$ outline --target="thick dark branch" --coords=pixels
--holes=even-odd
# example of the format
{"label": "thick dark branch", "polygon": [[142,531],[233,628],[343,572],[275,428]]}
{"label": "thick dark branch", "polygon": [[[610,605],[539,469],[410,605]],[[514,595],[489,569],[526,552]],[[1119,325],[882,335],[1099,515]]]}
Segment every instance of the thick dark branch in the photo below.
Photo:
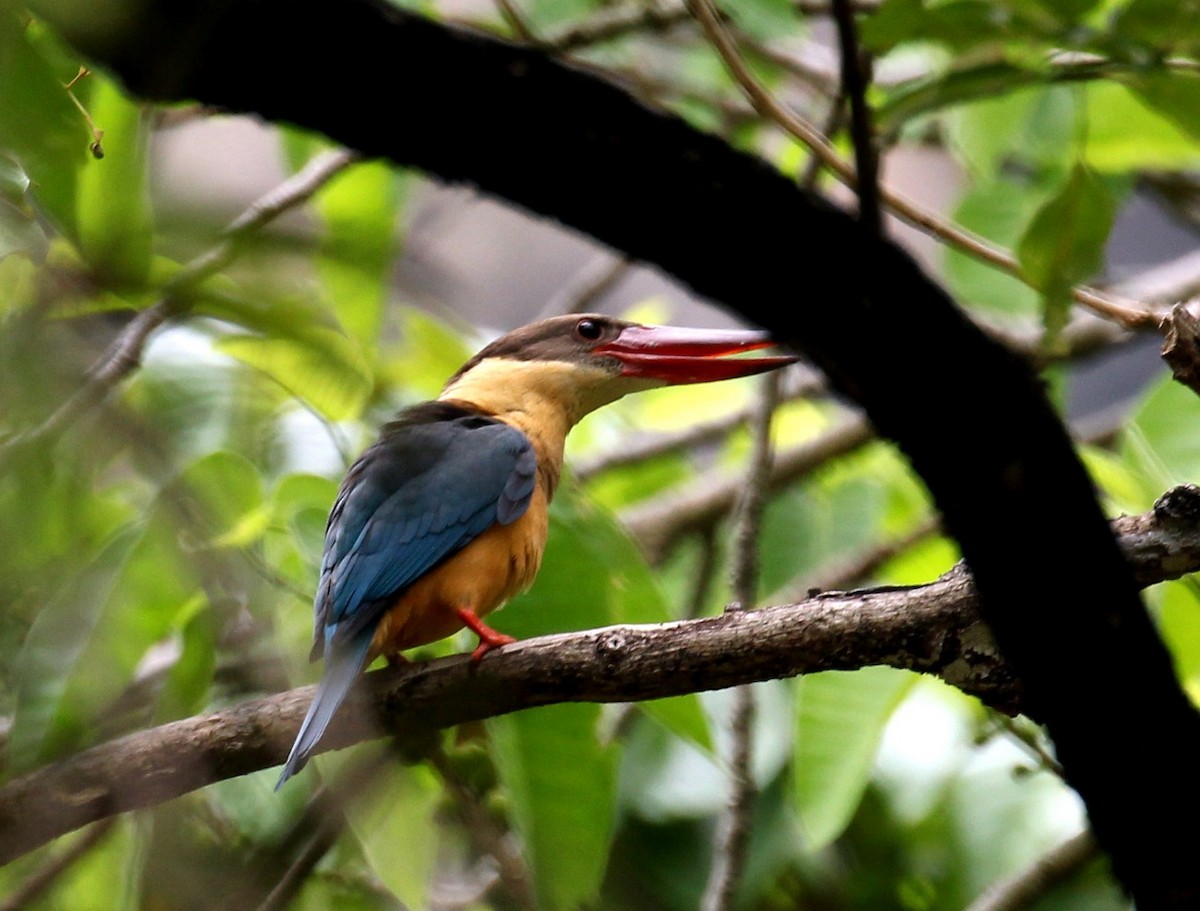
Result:
{"label": "thick dark branch", "polygon": [[[825,594],[796,604],[657,625],[615,627],[532,639],[501,649],[476,666],[465,655],[370,673],[327,734],[323,749],[336,749],[389,733],[403,740],[424,738],[430,730],[558,702],[632,702],[815,672],[881,664],[933,674],[1007,713],[1029,709],[1023,690],[979,616],[977,597],[969,574],[958,567],[931,584],[912,588]],[[121,812],[157,804],[212,783],[276,765],[284,759],[314,689],[301,688],[123,737],[36,771],[0,787],[0,865],[72,830]],[[1182,487],[1163,496],[1153,512],[1115,521],[1126,556],[1143,586],[1200,569],[1200,489]]]}

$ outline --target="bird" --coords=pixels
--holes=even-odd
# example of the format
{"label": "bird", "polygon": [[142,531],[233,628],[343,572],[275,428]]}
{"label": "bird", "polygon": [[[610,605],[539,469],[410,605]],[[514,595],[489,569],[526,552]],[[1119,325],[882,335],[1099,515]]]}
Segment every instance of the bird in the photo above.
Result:
{"label": "bird", "polygon": [[482,618],[533,583],[548,534],[548,508],[560,480],[566,434],[585,415],[630,393],[664,385],[698,383],[753,375],[795,362],[795,356],[726,357],[772,346],[768,333],[752,330],[714,330],[645,325],[600,314],[574,314],[541,320],[505,334],[484,347],[450,377],[437,399],[403,409],[347,471],[330,512],[314,605],[314,642],[310,659],[324,659],[323,675],[278,780],[276,790],[305,766],[358,677],[379,655],[398,663],[403,651],[450,636],[465,627],[479,638],[471,661],[516,640],[489,627]]}

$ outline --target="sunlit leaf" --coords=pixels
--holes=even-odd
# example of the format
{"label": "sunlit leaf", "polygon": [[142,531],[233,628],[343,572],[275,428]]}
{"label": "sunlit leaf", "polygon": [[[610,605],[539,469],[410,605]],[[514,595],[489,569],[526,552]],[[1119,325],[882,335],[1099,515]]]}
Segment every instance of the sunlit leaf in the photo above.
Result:
{"label": "sunlit leaf", "polygon": [[[131,911],[142,907],[135,884],[138,859],[136,831],[132,818],[120,816],[114,825],[93,848],[81,854],[75,862],[66,866],[50,883],[50,891],[36,907],[69,908],[73,911]],[[62,850],[78,839],[88,837],[86,831],[71,834],[55,844]]]}
{"label": "sunlit leaf", "polygon": [[333,330],[313,326],[303,334],[286,338],[267,338],[245,335],[225,337],[217,342],[218,349],[267,374],[289,392],[301,398],[330,420],[340,420],[358,416],[372,388],[372,378],[358,347],[345,336]]}
{"label": "sunlit leaf", "polygon": [[1173,657],[1177,675],[1194,703],[1200,706],[1200,621],[1200,591],[1191,578],[1164,583],[1155,591],[1160,605],[1157,615],[1158,628]]}
{"label": "sunlit leaf", "polygon": [[441,391],[447,380],[473,353],[473,348],[464,342],[461,334],[445,323],[414,308],[400,309],[401,343],[383,368],[389,379],[398,384],[411,389],[415,395],[425,398],[435,397]]}
{"label": "sunlit leaf", "polygon": [[1200,140],[1200,105],[1196,102],[1200,94],[1200,74],[1192,72],[1161,71],[1139,73],[1137,77],[1128,81],[1129,87],[1150,107],[1170,120],[1188,134],[1193,141]]}
{"label": "sunlit leaf", "polygon": [[396,236],[397,209],[400,197],[400,179],[392,167],[380,161],[358,163],[334,178],[316,197],[314,205],[325,225],[317,269],[340,322],[350,336],[365,345],[374,344],[377,339],[398,244]]}
{"label": "sunlit leaf", "polygon": [[1086,86],[1087,114],[1086,129],[1082,138],[1084,154],[1089,166],[1101,172],[1115,173],[1137,169],[1171,169],[1193,167],[1200,163],[1200,145],[1171,118],[1156,110],[1137,94],[1122,84],[1107,81]]}
{"label": "sunlit leaf", "polygon": [[23,13],[14,7],[6,5],[0,12],[0,84],[6,87],[0,94],[0,149],[17,161],[31,182],[31,190],[39,202],[63,230],[74,233],[76,179],[77,169],[87,161],[90,137],[86,124],[64,89],[64,82],[74,76],[74,72],[58,72],[28,37],[39,27],[21,21]]}
{"label": "sunlit leaf", "polygon": [[[0,318],[7,311],[25,309],[35,302],[37,289],[38,269],[34,262],[26,255],[4,255],[0,252]],[[4,229],[0,227],[0,235]]]}
{"label": "sunlit leaf", "polygon": [[893,585],[918,585],[928,583],[950,569],[961,556],[955,543],[946,537],[934,535],[919,541],[888,561],[878,574],[882,582]]}
{"label": "sunlit leaf", "polygon": [[1094,275],[1102,266],[1104,248],[1115,217],[1116,207],[1112,192],[1093,173],[1081,166],[1075,166],[1067,180],[1052,197],[1039,208],[1018,244],[1017,253],[1024,275],[1043,295],[1043,321],[1049,337],[1054,338],[1065,324],[1070,304],[1069,294],[1071,286]]}
{"label": "sunlit leaf", "polygon": [[840,836],[856,811],[871,777],[873,760],[890,716],[917,679],[917,675],[885,667],[868,667],[852,673],[830,672],[809,675],[797,681],[797,743],[794,764],[795,791],[799,818],[810,850],[819,850]]}
{"label": "sunlit leaf", "polygon": [[1180,429],[1200,426],[1200,400],[1194,392],[1170,378],[1165,378],[1149,391],[1123,431],[1120,452],[1130,467],[1145,484],[1147,496],[1152,498],[1168,488],[1183,483],[1193,483],[1200,474],[1200,434],[1184,432]]}
{"label": "sunlit leaf", "polygon": [[80,172],[76,216],[81,251],[92,268],[105,284],[119,289],[127,286],[137,288],[145,283],[151,263],[153,225],[147,186],[146,136],[142,127],[142,106],[126,98],[111,81],[94,76],[97,81],[90,95],[89,112],[98,128],[103,130],[104,158],[88,158]]}

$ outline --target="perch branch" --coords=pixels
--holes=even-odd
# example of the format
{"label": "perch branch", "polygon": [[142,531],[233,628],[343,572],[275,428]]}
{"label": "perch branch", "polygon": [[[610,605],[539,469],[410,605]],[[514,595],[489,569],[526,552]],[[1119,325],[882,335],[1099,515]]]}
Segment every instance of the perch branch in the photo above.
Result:
{"label": "perch branch", "polygon": [[[537,706],[563,702],[633,702],[820,671],[884,664],[935,675],[1008,714],[1027,709],[1023,690],[977,613],[977,598],[971,576],[960,566],[930,584],[918,587],[824,594],[799,603],[708,618],[642,626],[619,626],[531,639],[498,650],[476,665],[465,655],[369,673],[329,730],[322,747],[333,750],[391,733],[402,740],[425,737],[428,731]],[[315,689],[306,686],[201,716],[177,721],[110,741],[19,777],[0,787],[0,864],[6,863],[63,834],[112,815],[157,804],[221,780],[255,772],[282,763]],[[1111,525],[1140,585],[1144,586],[1200,570],[1200,487],[1169,490],[1149,513],[1115,520]]]}

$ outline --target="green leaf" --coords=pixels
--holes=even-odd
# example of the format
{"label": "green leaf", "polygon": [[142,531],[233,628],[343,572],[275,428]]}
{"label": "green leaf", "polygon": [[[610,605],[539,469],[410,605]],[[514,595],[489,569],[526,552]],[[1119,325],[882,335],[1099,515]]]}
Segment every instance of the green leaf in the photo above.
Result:
{"label": "green leaf", "polygon": [[587,704],[563,704],[529,710],[487,721],[500,777],[512,802],[514,822],[523,839],[541,909],[574,909],[593,902],[603,878],[615,816],[617,755],[615,749],[600,746],[596,735],[600,707]]}
{"label": "green leaf", "polygon": [[1018,244],[1017,253],[1024,275],[1043,295],[1043,319],[1048,337],[1055,338],[1065,324],[1069,312],[1071,286],[1094,275],[1102,267],[1104,248],[1114,220],[1116,207],[1112,193],[1089,169],[1077,165],[1057,193],[1041,206]]}
{"label": "green leaf", "polygon": [[1080,127],[1086,113],[1078,86],[1041,85],[1035,88],[1020,90],[963,104],[943,115],[948,135],[948,145],[967,166],[980,175],[980,182],[1003,180],[1015,167],[1041,174],[1059,174],[1079,143]]}
{"label": "green leaf", "polygon": [[164,687],[155,710],[155,722],[160,723],[188,717],[198,712],[205,706],[216,665],[217,633],[213,612],[207,610],[207,600],[198,595],[180,614],[192,616],[184,624],[181,632],[180,655],[168,672]]}
{"label": "green leaf", "polygon": [[[964,194],[953,217],[955,221],[1001,248],[1012,248],[1047,193],[1039,186],[1022,187],[1006,182],[997,181],[979,185]],[[956,249],[946,248],[944,265],[945,279],[956,298],[993,316],[1004,316],[1020,322],[1038,312],[1038,294],[1023,282]]]}
{"label": "green leaf", "polygon": [[437,813],[441,789],[429,769],[422,766],[407,767],[393,763],[371,786],[369,795],[352,803],[347,811],[347,818],[375,877],[409,908],[429,907],[428,895],[438,853],[438,839],[430,834],[437,831]]}
{"label": "green leaf", "polygon": [[1018,89],[1043,81],[1045,74],[1006,62],[990,62],[976,66],[936,75],[914,84],[908,83],[889,95],[885,103],[879,107],[876,115],[879,132],[886,134],[895,133],[914,118],[948,107],[981,99],[998,99]]}
{"label": "green leaf", "polygon": [[372,376],[360,349],[347,337],[336,331],[319,327],[309,327],[303,332],[287,338],[265,338],[247,335],[234,335],[217,340],[217,348],[268,375],[290,393],[302,399],[329,420],[345,420],[359,415],[372,389]]}
{"label": "green leaf", "polygon": [[347,334],[366,347],[377,344],[384,303],[388,295],[389,279],[397,252],[396,224],[400,195],[400,179],[392,167],[380,160],[358,164],[336,176],[314,199],[315,208],[325,224],[317,265],[317,270],[340,322]]}
{"label": "green leaf", "polygon": [[1164,490],[1181,483],[1193,483],[1200,474],[1200,433],[1181,432],[1181,428],[1200,426],[1200,400],[1194,392],[1169,377],[1164,377],[1158,384],[1150,389],[1121,434],[1120,453],[1137,478],[1143,481],[1147,503]]}
{"label": "green leaf", "polygon": [[805,676],[797,682],[797,743],[794,762],[797,810],[809,849],[816,852],[833,842],[846,828],[859,805],[871,777],[874,757],[890,716],[919,676],[887,667],[869,667],[853,672],[827,672]]}
{"label": "green leaf", "polygon": [[731,6],[728,11],[736,20],[739,27],[756,40],[767,41],[795,31],[799,25],[799,21],[795,5],[787,0],[744,0],[735,6]]}
{"label": "green leaf", "polygon": [[63,703],[70,681],[94,634],[110,595],[139,537],[138,531],[130,528],[117,535],[89,566],[75,578],[69,579],[36,618],[26,638],[16,664],[16,709],[6,751],[9,769],[16,775],[35,766],[52,752],[46,748],[46,742],[59,716],[64,713]]}
{"label": "green leaf", "polygon": [[389,353],[386,368],[388,381],[407,388],[416,394],[428,398],[439,394],[447,379],[474,353],[464,341],[462,334],[444,322],[414,308],[404,307],[399,312],[402,342],[394,352]]}
{"label": "green leaf", "polygon": [[1188,134],[1194,141],[1200,138],[1200,74],[1192,72],[1168,71],[1159,70],[1141,73],[1129,81],[1130,88],[1151,108],[1166,117]]}
{"label": "green leaf", "polygon": [[[39,273],[37,265],[27,256],[22,254],[12,255],[0,255],[0,318],[10,311],[24,310],[36,303]],[[4,230],[0,225],[0,236]],[[0,212],[0,220],[4,216]]]}
{"label": "green leaf", "polygon": [[191,464],[179,479],[183,495],[198,499],[202,505],[200,519],[203,523],[204,544],[215,547],[233,547],[244,546],[254,541],[262,534],[270,515],[263,502],[262,484],[257,468],[243,456],[227,451],[217,451]]}
{"label": "green leaf", "polygon": [[1139,51],[1140,58],[1176,55],[1194,55],[1200,48],[1200,22],[1195,5],[1177,0],[1130,0],[1123,8],[1115,9],[1109,30],[1116,40],[1117,48],[1132,56]]}
{"label": "green leaf", "polygon": [[143,287],[149,274],[152,257],[153,226],[147,186],[146,136],[142,127],[142,107],[126,98],[110,80],[90,75],[96,81],[90,96],[89,111],[97,128],[103,130],[104,158],[98,159],[89,157],[80,173],[76,209],[76,218],[81,252],[101,281],[115,289]]}
{"label": "green leaf", "polygon": [[0,150],[18,162],[31,183],[31,189],[38,202],[62,230],[71,235],[75,234],[76,190],[77,171],[89,157],[90,136],[86,124],[63,87],[75,72],[57,72],[33,37],[39,26],[21,21],[22,12],[7,4],[0,11],[0,84],[6,88],[0,95]]}
{"label": "green leaf", "polygon": [[1155,589],[1154,595],[1160,603],[1157,618],[1157,626],[1172,655],[1177,674],[1193,702],[1200,706],[1200,623],[1195,622],[1200,610],[1200,592],[1193,577],[1165,583]]}
{"label": "green leaf", "polygon": [[997,46],[1017,33],[1027,31],[1032,38],[1034,32],[1029,24],[1014,16],[1011,9],[998,10],[997,5],[983,0],[958,0],[954,2],[927,3],[922,0],[890,0],[863,21],[861,31],[862,40],[868,48],[878,53],[884,53],[899,45],[911,42],[938,42],[957,52],[984,46]]}
{"label": "green leaf", "polygon": [[1089,166],[1099,171],[1111,173],[1148,169],[1174,169],[1200,166],[1200,146],[1171,118],[1157,111],[1135,92],[1123,85],[1109,81],[1086,86],[1087,126],[1083,140],[1085,158]]}

